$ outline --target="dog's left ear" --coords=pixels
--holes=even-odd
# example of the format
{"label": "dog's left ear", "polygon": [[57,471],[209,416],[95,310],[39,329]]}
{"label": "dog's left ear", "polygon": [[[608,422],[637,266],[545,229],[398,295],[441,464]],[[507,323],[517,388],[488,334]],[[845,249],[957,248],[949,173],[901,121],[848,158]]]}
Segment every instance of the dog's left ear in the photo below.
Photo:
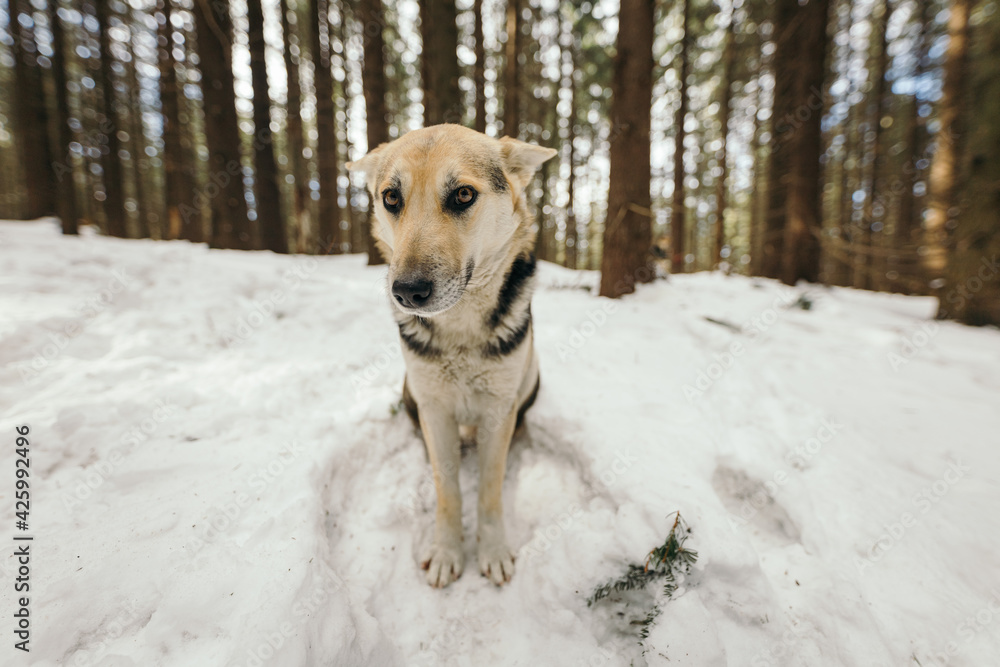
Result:
{"label": "dog's left ear", "polygon": [[554,149],[538,146],[508,137],[500,138],[501,150],[505,170],[519,189],[523,190],[530,182],[535,172],[541,164],[557,155],[558,151]]}
{"label": "dog's left ear", "polygon": [[345,165],[349,172],[354,173],[361,173],[365,174],[366,180],[366,184],[370,187],[380,168],[388,143],[383,143],[356,161],[348,162]]}

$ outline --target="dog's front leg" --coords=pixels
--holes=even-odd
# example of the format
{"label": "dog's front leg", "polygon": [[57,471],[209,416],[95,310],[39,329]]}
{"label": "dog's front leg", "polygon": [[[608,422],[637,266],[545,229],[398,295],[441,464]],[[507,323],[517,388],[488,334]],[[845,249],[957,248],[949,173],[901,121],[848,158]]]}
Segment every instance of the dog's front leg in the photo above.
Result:
{"label": "dog's front leg", "polygon": [[506,416],[487,424],[479,429],[479,477],[478,516],[478,559],[481,572],[497,585],[501,585],[510,580],[514,570],[514,556],[507,544],[503,517],[502,494],[508,452],[516,421],[516,410],[512,409]]}
{"label": "dog's front leg", "polygon": [[435,406],[428,406],[428,410],[421,405],[419,420],[433,470],[437,501],[433,541],[421,562],[423,568],[427,570],[427,582],[435,587],[444,587],[461,576],[464,566],[461,496],[459,481],[459,471],[461,454],[458,425],[453,416]]}

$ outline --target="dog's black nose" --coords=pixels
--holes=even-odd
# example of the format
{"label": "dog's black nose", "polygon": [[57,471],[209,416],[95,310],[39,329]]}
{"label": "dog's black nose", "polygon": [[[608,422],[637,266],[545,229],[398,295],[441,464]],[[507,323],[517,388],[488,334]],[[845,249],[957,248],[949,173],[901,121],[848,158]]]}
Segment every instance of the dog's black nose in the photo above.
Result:
{"label": "dog's black nose", "polygon": [[414,280],[394,280],[392,287],[392,293],[394,297],[401,305],[412,308],[417,308],[425,305],[431,295],[432,291],[433,283],[427,280],[421,279]]}

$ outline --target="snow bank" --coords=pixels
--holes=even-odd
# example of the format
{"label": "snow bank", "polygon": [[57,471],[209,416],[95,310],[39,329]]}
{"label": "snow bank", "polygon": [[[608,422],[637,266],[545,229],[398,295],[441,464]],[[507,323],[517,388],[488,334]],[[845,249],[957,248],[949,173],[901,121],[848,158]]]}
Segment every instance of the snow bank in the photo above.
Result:
{"label": "snow bank", "polygon": [[[433,483],[421,442],[397,404],[404,368],[379,269],[366,268],[361,257],[291,257],[213,250],[184,243],[60,237],[53,223],[0,223],[0,430],[8,440],[0,460],[1,541],[12,554],[14,425],[30,424],[32,445],[31,658],[11,648],[12,612],[5,612],[3,664],[62,665],[696,665],[987,665],[1000,656],[1000,446],[1000,332],[931,321],[934,303],[924,299],[702,274],[657,282],[616,303],[592,295],[597,275],[543,264],[534,308],[543,389],[512,452],[505,492],[509,536],[519,557],[513,582],[498,590],[472,570],[443,592],[426,587],[415,560],[433,518]],[[585,605],[590,592],[663,541],[675,509],[689,522],[700,561],[656,621],[643,648],[631,621],[645,616],[655,591],[618,604]],[[469,452],[462,468],[468,562],[474,562],[475,452]],[[14,609],[15,560],[0,560],[0,608]]]}

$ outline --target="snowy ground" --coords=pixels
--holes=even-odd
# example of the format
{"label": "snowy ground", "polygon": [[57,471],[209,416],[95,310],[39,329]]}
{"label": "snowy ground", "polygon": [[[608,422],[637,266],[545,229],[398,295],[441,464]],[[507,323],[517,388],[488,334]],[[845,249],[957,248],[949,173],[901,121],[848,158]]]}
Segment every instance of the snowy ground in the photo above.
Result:
{"label": "snowy ground", "polygon": [[[929,665],[984,666],[1000,661],[1000,332],[931,321],[933,303],[921,299],[702,274],[659,281],[616,303],[591,295],[596,275],[544,265],[534,307],[543,389],[512,452],[505,492],[509,536],[519,556],[513,582],[498,590],[471,568],[445,591],[427,587],[415,556],[433,516],[432,482],[421,442],[403,413],[395,413],[404,368],[379,269],[365,268],[361,257],[317,258],[210,250],[184,243],[60,237],[52,223],[0,223],[0,482],[0,610],[0,663],[7,665],[211,666],[416,665]],[[643,653],[630,621],[645,614],[642,604],[586,606],[587,594],[663,541],[675,509],[689,522],[699,562],[655,623]],[[30,424],[32,479],[31,654],[13,650],[14,426]],[[463,461],[468,562],[474,563],[475,451]],[[813,308],[792,305],[806,291]]]}

